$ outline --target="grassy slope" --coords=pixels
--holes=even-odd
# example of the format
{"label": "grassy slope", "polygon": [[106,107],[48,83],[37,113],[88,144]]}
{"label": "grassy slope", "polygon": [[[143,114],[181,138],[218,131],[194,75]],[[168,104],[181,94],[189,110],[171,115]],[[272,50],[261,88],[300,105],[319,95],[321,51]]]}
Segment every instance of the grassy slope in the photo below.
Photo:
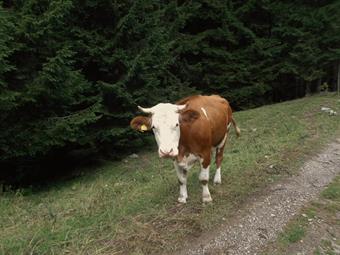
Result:
{"label": "grassy slope", "polygon": [[[198,235],[203,231],[214,228],[222,218],[228,218],[236,207],[250,195],[268,183],[274,181],[283,175],[291,173],[301,165],[305,156],[339,134],[340,128],[340,116],[331,117],[319,111],[321,106],[329,106],[340,112],[340,103],[334,95],[311,97],[236,113],[235,117],[242,131],[241,139],[236,139],[233,131],[227,147],[222,172],[222,186],[209,185],[214,202],[205,206],[201,203],[201,188],[198,182],[198,166],[191,170],[188,185],[189,199],[186,206],[177,205],[178,187],[176,176],[171,161],[157,159],[155,151],[142,152],[139,159],[128,159],[128,162],[106,162],[80,177],[70,181],[53,185],[39,192],[22,192],[0,194],[0,254],[127,254],[146,254],[179,249],[188,235]],[[211,173],[211,178],[216,170],[213,166]]]}

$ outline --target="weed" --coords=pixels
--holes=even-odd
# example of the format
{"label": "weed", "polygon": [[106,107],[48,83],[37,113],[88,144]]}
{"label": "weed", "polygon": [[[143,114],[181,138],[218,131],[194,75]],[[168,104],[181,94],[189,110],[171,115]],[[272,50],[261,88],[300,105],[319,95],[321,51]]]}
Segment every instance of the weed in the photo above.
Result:
{"label": "weed", "polygon": [[292,225],[286,230],[282,237],[282,239],[284,242],[291,243],[295,243],[302,239],[303,238],[305,234],[305,230],[303,226],[301,225]]}

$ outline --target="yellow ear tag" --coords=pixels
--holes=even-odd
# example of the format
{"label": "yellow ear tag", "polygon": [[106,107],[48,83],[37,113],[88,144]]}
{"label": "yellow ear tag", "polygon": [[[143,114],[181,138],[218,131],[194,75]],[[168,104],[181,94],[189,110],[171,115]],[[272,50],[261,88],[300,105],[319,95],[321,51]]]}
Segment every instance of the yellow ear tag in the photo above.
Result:
{"label": "yellow ear tag", "polygon": [[141,124],[140,131],[143,132],[148,130],[147,126],[143,124],[142,126]]}

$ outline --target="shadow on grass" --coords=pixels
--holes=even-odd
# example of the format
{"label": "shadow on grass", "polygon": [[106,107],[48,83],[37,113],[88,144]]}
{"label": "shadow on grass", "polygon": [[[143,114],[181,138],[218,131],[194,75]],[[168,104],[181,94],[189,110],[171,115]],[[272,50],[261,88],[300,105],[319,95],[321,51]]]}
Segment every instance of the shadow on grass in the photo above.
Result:
{"label": "shadow on grass", "polygon": [[92,151],[84,151],[66,154],[59,151],[55,151],[49,155],[35,159],[26,158],[18,160],[14,162],[2,162],[0,165],[0,183],[4,192],[19,189],[30,190],[36,192],[42,189],[46,186],[55,184],[76,178],[83,174],[85,170],[90,174],[90,169],[93,169],[100,165],[100,156],[96,153]]}
{"label": "shadow on grass", "polygon": [[[96,174],[103,164],[103,161],[107,161],[118,162],[127,157],[133,153],[137,153],[140,151],[130,151],[131,147],[123,151],[113,151],[109,153],[110,149],[108,147],[106,152],[96,150],[92,148],[90,149],[83,148],[77,149],[61,148],[63,149],[55,149],[45,156],[33,158],[22,158],[15,161],[4,162],[0,162],[0,193],[19,189],[25,192],[29,193],[42,191],[47,189],[51,186],[55,186],[62,185],[69,181],[75,180],[83,176],[90,177]],[[151,136],[149,136],[143,139],[144,145],[143,149],[148,151],[154,149],[155,144]]]}

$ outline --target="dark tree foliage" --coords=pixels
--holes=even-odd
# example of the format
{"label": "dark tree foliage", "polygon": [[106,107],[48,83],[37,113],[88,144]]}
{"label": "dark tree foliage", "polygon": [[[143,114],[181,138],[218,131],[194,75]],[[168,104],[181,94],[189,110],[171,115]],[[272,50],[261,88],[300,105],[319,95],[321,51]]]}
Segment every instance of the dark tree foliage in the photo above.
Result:
{"label": "dark tree foliage", "polygon": [[162,101],[174,101],[184,96],[196,93],[218,93],[230,100],[235,109],[243,109],[277,101],[299,97],[317,90],[320,82],[328,82],[334,90],[334,71],[340,59],[340,5],[335,1],[274,1],[270,0],[228,1],[217,0],[175,1],[130,0],[122,1],[97,0],[14,0],[1,2],[0,12],[0,163],[14,168],[28,161],[47,158],[52,161],[51,155],[66,154],[76,150],[86,149],[103,154],[110,155],[138,146],[142,137],[128,129],[129,121],[136,111],[136,105],[150,106]]}

